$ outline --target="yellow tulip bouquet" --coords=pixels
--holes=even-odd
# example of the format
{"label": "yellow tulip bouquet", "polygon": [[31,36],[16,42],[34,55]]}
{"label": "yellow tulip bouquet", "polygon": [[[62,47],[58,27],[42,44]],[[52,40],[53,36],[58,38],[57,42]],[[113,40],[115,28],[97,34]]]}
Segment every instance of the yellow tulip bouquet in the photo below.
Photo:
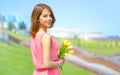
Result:
{"label": "yellow tulip bouquet", "polygon": [[[63,58],[64,56],[68,56],[69,52],[70,54],[74,54],[73,46],[70,44],[72,43],[66,40],[65,39],[62,43],[62,44],[59,50],[59,56],[58,54],[59,58]],[[60,70],[63,70],[62,66],[59,66]]]}

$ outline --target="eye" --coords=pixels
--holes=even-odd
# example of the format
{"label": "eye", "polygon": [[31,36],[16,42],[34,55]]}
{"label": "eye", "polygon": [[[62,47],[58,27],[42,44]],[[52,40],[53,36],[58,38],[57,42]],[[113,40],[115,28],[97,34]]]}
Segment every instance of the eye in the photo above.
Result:
{"label": "eye", "polygon": [[47,17],[47,15],[43,15],[43,17]]}
{"label": "eye", "polygon": [[52,15],[49,16],[52,18]]}

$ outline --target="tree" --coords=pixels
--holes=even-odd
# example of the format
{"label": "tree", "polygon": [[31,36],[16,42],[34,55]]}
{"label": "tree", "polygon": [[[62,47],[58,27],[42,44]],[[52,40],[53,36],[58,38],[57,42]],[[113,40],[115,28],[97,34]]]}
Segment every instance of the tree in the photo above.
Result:
{"label": "tree", "polygon": [[8,30],[12,30],[16,28],[14,24],[15,21],[16,23],[16,17],[14,16],[9,16],[8,29]]}
{"label": "tree", "polygon": [[17,25],[19,25],[19,29],[26,29],[26,23],[25,25],[24,21],[22,21]]}
{"label": "tree", "polygon": [[8,23],[8,30],[16,29],[15,28],[14,22],[10,21]]}
{"label": "tree", "polygon": [[5,20],[5,16],[0,15],[0,21],[4,22]]}
{"label": "tree", "polygon": [[0,29],[1,29],[5,28],[3,26],[4,21],[6,21],[5,16],[0,15]]}

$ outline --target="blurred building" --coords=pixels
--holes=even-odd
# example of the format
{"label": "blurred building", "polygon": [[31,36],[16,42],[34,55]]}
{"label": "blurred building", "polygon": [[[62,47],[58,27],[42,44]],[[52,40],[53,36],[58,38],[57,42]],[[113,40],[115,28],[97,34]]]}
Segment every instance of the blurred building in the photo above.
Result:
{"label": "blurred building", "polygon": [[80,32],[77,34],[79,38],[86,40],[97,39],[102,39],[106,38],[106,36],[99,32]]}
{"label": "blurred building", "polygon": [[5,29],[4,30],[4,26],[2,22],[0,20],[0,41],[2,41],[8,43],[9,39],[8,41],[8,35]]}
{"label": "blurred building", "polygon": [[48,33],[54,37],[69,38],[74,38],[75,34],[76,34],[75,31],[74,31],[71,29],[59,28],[52,28],[54,29],[50,29],[49,28]]}
{"label": "blurred building", "polygon": [[95,39],[105,38],[105,35],[101,34],[103,33],[97,32],[80,32],[79,30],[73,29],[67,28],[69,29],[65,28],[52,28],[54,29],[50,29],[49,28],[48,33],[54,37],[68,38],[78,38],[86,40]]}

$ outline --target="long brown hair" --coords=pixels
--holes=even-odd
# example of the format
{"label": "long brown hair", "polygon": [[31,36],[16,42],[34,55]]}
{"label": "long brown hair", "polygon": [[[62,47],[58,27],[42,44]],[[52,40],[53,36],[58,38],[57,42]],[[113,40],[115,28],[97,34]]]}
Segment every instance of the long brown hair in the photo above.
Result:
{"label": "long brown hair", "polygon": [[55,21],[55,18],[54,13],[53,13],[51,8],[49,8],[51,7],[45,4],[37,4],[34,8],[32,12],[31,19],[31,23],[30,32],[31,36],[35,37],[35,36],[38,31],[40,27],[40,22],[39,24],[38,20],[41,14],[44,9],[48,9],[51,13],[52,19],[52,24],[50,28],[52,27]]}

